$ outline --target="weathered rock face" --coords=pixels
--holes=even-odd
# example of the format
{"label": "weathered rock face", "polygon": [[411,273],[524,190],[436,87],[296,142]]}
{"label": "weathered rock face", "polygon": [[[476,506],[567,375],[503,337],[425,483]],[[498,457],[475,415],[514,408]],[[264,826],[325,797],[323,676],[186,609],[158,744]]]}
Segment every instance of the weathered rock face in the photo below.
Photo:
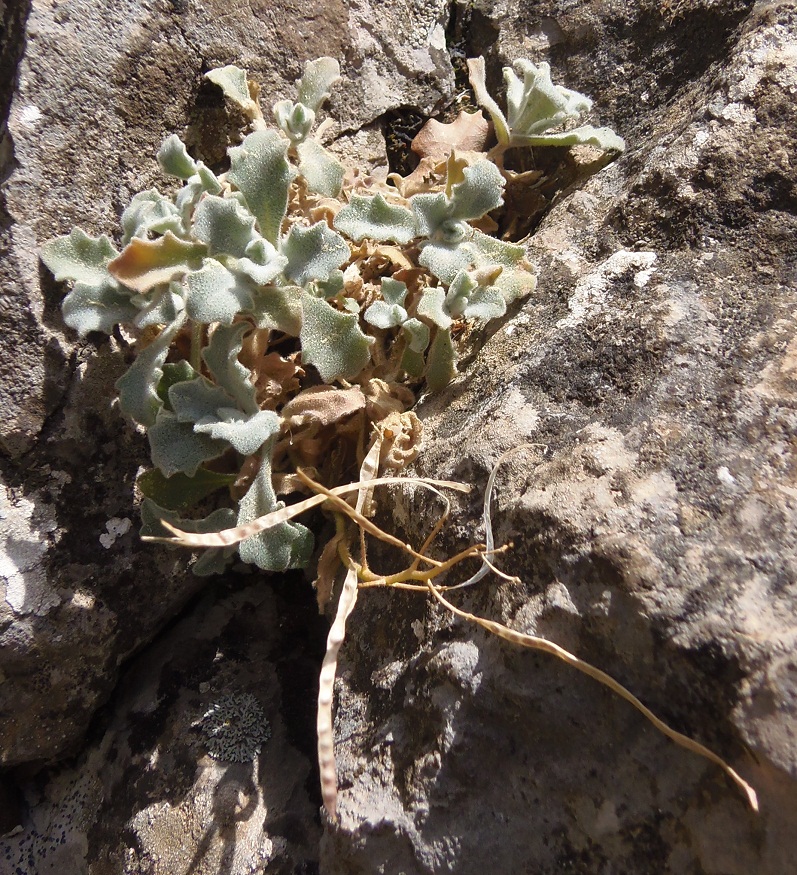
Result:
{"label": "weathered rock face", "polygon": [[[364,595],[353,620],[338,708],[342,825],[327,834],[323,860],[327,872],[550,872],[783,872],[792,870],[797,807],[795,616],[797,609],[794,489],[795,372],[795,180],[797,11],[793,4],[706,4],[542,3],[521,12],[515,4],[481,9],[494,25],[501,60],[523,54],[550,59],[576,87],[596,96],[602,115],[627,138],[629,149],[621,160],[557,203],[529,244],[539,275],[538,293],[491,338],[448,392],[421,405],[427,443],[417,466],[426,476],[462,479],[481,487],[499,454],[526,441],[539,446],[506,461],[495,512],[497,541],[515,544],[500,565],[522,578],[523,584],[483,583],[456,599],[471,611],[555,640],[621,679],[660,715],[727,756],[760,791],[762,814],[754,816],[722,772],[672,745],[612,694],[549,658],[523,652],[441,615],[439,608],[395,594]],[[394,519],[417,540],[431,510],[420,496],[400,502]],[[461,524],[480,515],[479,499],[461,506],[453,549],[474,538]]]}
{"label": "weathered rock face", "polygon": [[[744,0],[476,3],[467,8],[438,3],[221,4],[213,2],[109,5],[75,2],[10,8],[0,70],[17,71],[3,151],[1,366],[3,478],[0,626],[0,760],[6,766],[43,763],[79,750],[89,721],[117,684],[120,663],[148,643],[199,589],[178,557],[137,543],[133,482],[146,448],[109,403],[126,354],[116,341],[78,345],[64,331],[58,310],[61,291],[37,264],[36,246],[76,224],[93,233],[110,232],[133,192],[163,183],[151,158],[165,134],[182,131],[198,157],[218,159],[236,130],[200,73],[221,62],[246,65],[272,98],[282,97],[305,59],[328,53],[341,58],[348,81],[330,106],[342,134],[374,151],[376,118],[406,105],[427,113],[454,96],[445,27],[468,54],[486,53],[497,84],[500,65],[520,55],[551,62],[556,79],[593,96],[600,119],[627,138],[622,159],[559,198],[529,244],[539,291],[463,361],[463,375],[446,394],[421,406],[427,437],[419,470],[481,485],[500,452],[522,442],[541,445],[506,461],[495,506],[496,538],[515,547],[501,562],[524,583],[484,582],[457,599],[469,609],[554,640],[615,675],[666,720],[727,757],[758,789],[763,813],[754,817],[723,773],[664,739],[622,701],[573,670],[455,623],[421,597],[371,591],[361,596],[344,653],[337,720],[341,819],[321,841],[321,870],[328,873],[563,872],[785,873],[790,870],[797,823],[795,513],[794,434],[797,399],[795,209],[797,6]],[[279,670],[280,608],[261,590],[239,592],[176,626],[133,667],[75,762],[28,794],[24,830],[0,849],[0,871],[122,873],[312,871],[319,831],[306,749],[290,733],[291,675]],[[220,695],[253,693],[273,727],[256,768],[215,764],[195,723]],[[431,510],[421,500],[398,496],[394,523],[416,539]],[[459,506],[446,549],[477,539],[478,498]]]}

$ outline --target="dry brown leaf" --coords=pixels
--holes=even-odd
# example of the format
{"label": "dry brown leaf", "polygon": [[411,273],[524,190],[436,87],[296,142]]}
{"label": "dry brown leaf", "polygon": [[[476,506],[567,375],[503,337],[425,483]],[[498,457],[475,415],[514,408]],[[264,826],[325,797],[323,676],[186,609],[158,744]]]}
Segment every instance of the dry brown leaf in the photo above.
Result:
{"label": "dry brown leaf", "polygon": [[443,123],[431,118],[423,127],[411,143],[411,149],[422,158],[430,157],[438,161],[446,158],[451,151],[485,152],[490,133],[490,125],[481,112],[471,113],[462,110],[453,123]]}
{"label": "dry brown leaf", "polygon": [[414,393],[404,385],[396,383],[388,383],[377,378],[372,378],[362,383],[361,387],[366,399],[366,414],[372,422],[378,423],[392,413],[400,413],[406,410],[415,403]]}
{"label": "dry brown leaf", "polygon": [[319,613],[323,615],[325,609],[332,595],[336,575],[341,566],[340,559],[338,555],[338,545],[345,535],[338,533],[329,540],[325,545],[318,560],[316,577],[313,583],[315,589]]}
{"label": "dry brown leaf", "polygon": [[375,247],[374,254],[383,257],[396,268],[406,270],[415,268],[413,263],[402,250],[395,246],[385,245],[381,244]]}
{"label": "dry brown leaf", "polygon": [[298,428],[309,423],[316,423],[322,426],[330,425],[365,408],[366,398],[358,386],[343,389],[325,385],[307,388],[289,401],[282,409],[283,422],[290,428]]}
{"label": "dry brown leaf", "polygon": [[412,463],[417,457],[420,451],[422,439],[422,423],[413,411],[391,413],[375,426],[382,436],[382,446],[380,458],[380,465],[386,473],[398,473]]}
{"label": "dry brown leaf", "polygon": [[410,198],[415,194],[429,192],[442,186],[445,182],[445,159],[438,159],[427,157],[421,159],[417,167],[407,176],[403,177],[398,174],[391,174],[389,178],[394,184],[403,198]]}
{"label": "dry brown leaf", "polygon": [[[272,476],[274,490],[277,495],[286,495],[292,493],[301,492],[308,495],[308,490],[305,485],[295,473],[277,473]],[[314,468],[307,468],[306,473],[314,479],[318,479],[318,471]]]}

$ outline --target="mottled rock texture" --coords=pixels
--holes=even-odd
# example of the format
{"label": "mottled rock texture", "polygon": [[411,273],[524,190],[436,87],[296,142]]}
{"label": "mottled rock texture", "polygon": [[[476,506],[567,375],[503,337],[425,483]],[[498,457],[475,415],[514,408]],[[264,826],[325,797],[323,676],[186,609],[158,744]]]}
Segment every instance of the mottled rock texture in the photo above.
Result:
{"label": "mottled rock texture", "polygon": [[[671,744],[612,694],[549,658],[515,650],[442,614],[420,597],[365,593],[353,619],[338,708],[342,825],[326,835],[323,860],[327,872],[735,873],[793,871],[797,817],[797,662],[794,656],[797,591],[795,493],[795,355],[797,155],[797,9],[792,3],[552,3],[475,5],[472,20],[474,42],[495,35],[488,57],[502,62],[520,54],[549,59],[561,79],[596,97],[600,117],[625,135],[630,148],[619,161],[558,201],[529,243],[539,275],[538,293],[469,360],[463,376],[448,392],[421,405],[427,443],[416,468],[426,475],[466,480],[482,487],[498,455],[523,441],[543,446],[509,460],[499,481],[495,536],[515,547],[500,563],[524,583],[483,583],[457,599],[470,610],[558,642],[615,675],[672,724],[719,751],[759,788],[763,813],[755,817],[721,772]],[[429,509],[421,496],[398,500],[394,520],[417,540]],[[462,524],[481,515],[477,498],[461,507],[448,548],[460,547],[475,534]]]}
{"label": "mottled rock texture", "polygon": [[[111,404],[113,382],[125,369],[125,346],[116,340],[77,344],[59,319],[60,289],[37,263],[36,245],[78,224],[90,233],[112,232],[132,193],[164,182],[151,158],[166,133],[183,132],[196,157],[217,161],[238,129],[200,73],[223,62],[247,66],[272,99],[284,96],[306,58],[335,54],[347,78],[329,107],[350,150],[361,143],[378,156],[377,121],[404,106],[428,115],[451,99],[461,55],[485,54],[494,86],[503,64],[520,55],[551,62],[555,79],[594,97],[596,118],[627,138],[627,154],[599,174],[558,194],[528,247],[539,276],[538,293],[464,355],[461,378],[441,397],[421,404],[427,443],[418,470],[482,485],[500,452],[525,440],[543,446],[508,461],[498,482],[496,537],[515,546],[501,561],[523,584],[487,581],[457,598],[468,609],[553,639],[616,676],[665,719],[728,758],[758,789],[763,812],[756,818],[720,771],[668,742],[627,705],[551,658],[520,651],[446,617],[422,597],[374,591],[362,594],[343,655],[337,719],[341,820],[320,841],[320,869],[326,873],[685,873],[691,875],[792,872],[797,827],[795,449],[797,393],[797,187],[797,3],[743,0],[421,3],[126,2],[6,4],[0,55],[0,108],[9,110],[0,153],[1,378],[0,763],[17,769],[0,787],[23,830],[0,848],[0,872],[130,873],[314,871],[319,830],[307,740],[296,714],[312,695],[307,659],[281,673],[286,606],[258,588],[192,607],[192,616],[152,640],[200,588],[179,556],[138,544],[133,482],[147,449]],[[254,771],[208,759],[194,723],[217,697],[237,691],[257,696],[274,730]],[[420,497],[396,494],[390,522],[416,540],[431,511]],[[442,551],[478,539],[479,498],[459,504]],[[33,780],[35,768],[69,755],[68,765]],[[149,644],[119,684],[120,665]],[[16,803],[15,783],[22,783],[29,811]]]}

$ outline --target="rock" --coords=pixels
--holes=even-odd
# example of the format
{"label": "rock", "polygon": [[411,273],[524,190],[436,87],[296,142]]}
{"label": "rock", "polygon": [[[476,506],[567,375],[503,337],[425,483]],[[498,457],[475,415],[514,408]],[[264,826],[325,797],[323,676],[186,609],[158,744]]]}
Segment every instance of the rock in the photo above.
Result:
{"label": "rock", "polygon": [[[209,875],[220,872],[305,871],[317,861],[319,836],[317,779],[313,775],[314,738],[308,731],[319,650],[321,618],[313,615],[314,597],[307,589],[303,601],[285,593],[302,581],[289,580],[279,593],[259,582],[204,600],[126,670],[103,730],[88,743],[75,763],[57,768],[24,786],[29,812],[24,829],[0,841],[0,872],[34,874],[48,871],[166,875],[186,871]],[[221,732],[236,730],[241,745],[237,754],[218,744]],[[224,708],[227,727],[212,724],[205,715]]]}
{"label": "rock", "polygon": [[[463,374],[447,392],[420,405],[426,443],[415,467],[427,477],[462,479],[481,488],[500,453],[527,441],[536,447],[509,458],[501,472],[494,515],[496,540],[514,546],[499,562],[523,584],[486,580],[455,599],[466,609],[559,642],[623,682],[660,716],[728,759],[760,791],[761,815],[755,815],[720,770],[672,744],[610,692],[547,656],[522,651],[446,616],[420,596],[368,591],[360,599],[342,661],[337,724],[341,819],[325,836],[321,870],[328,873],[483,871],[780,873],[790,869],[797,815],[796,668],[793,658],[797,565],[793,478],[795,300],[795,135],[795,11],[792,4],[571,4],[550,2],[530,10],[509,4],[474,7],[474,19],[488,15],[499,35],[496,54],[507,61],[521,52],[550,61],[562,80],[596,98],[596,109],[629,143],[626,155],[556,204],[529,243],[538,273],[538,293],[467,359]],[[421,494],[395,497],[394,523],[419,544],[435,508]],[[481,539],[479,497],[459,503],[445,554]]]}

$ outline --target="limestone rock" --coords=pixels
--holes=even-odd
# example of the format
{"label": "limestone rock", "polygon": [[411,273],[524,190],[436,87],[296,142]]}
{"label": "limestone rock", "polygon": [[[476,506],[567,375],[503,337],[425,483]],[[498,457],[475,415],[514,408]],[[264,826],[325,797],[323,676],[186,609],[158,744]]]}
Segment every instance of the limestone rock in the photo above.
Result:
{"label": "limestone rock", "polygon": [[[669,743],[622,701],[551,658],[520,651],[446,617],[420,597],[368,591],[359,602],[342,668],[338,722],[341,823],[326,833],[322,869],[328,873],[454,871],[779,873],[790,870],[797,814],[795,643],[797,540],[793,476],[795,304],[796,149],[794,4],[574,4],[551,2],[524,9],[514,4],[476,5],[474,15],[491,16],[501,61],[522,53],[550,61],[569,85],[592,95],[601,118],[625,137],[630,149],[622,158],[557,203],[530,242],[530,256],[538,271],[538,292],[468,360],[464,373],[447,392],[420,405],[426,441],[416,467],[427,476],[466,480],[480,487],[500,453],[526,441],[537,446],[508,460],[498,480],[496,541],[514,546],[499,564],[523,580],[521,586],[487,580],[456,598],[466,609],[556,641],[614,675],[666,720],[720,752],[759,789],[762,812],[756,817],[720,771]],[[420,495],[396,494],[394,519],[417,544],[434,508]],[[460,504],[445,552],[483,538],[477,497]]]}

